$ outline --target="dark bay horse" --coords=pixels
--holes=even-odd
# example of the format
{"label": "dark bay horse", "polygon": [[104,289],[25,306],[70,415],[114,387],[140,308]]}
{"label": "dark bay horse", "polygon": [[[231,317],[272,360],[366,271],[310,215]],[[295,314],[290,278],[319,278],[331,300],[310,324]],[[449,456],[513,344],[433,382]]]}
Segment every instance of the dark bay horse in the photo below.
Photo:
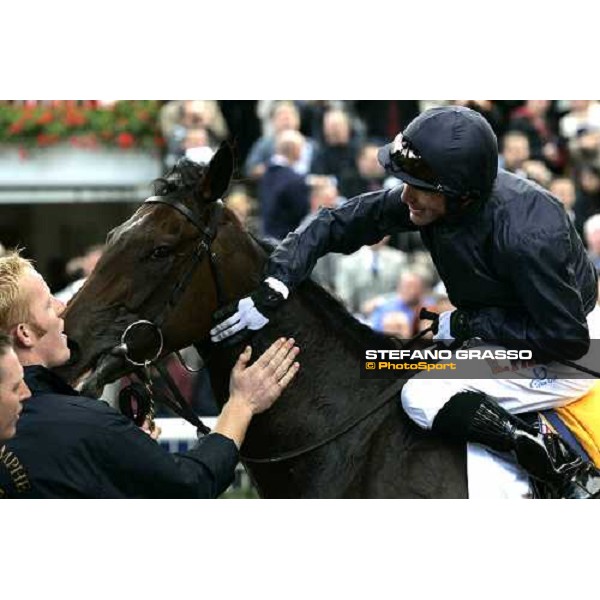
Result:
{"label": "dark bay horse", "polygon": [[[380,498],[462,498],[467,496],[465,447],[449,444],[417,428],[400,409],[396,395],[381,403],[390,380],[361,380],[359,368],[365,348],[392,348],[392,339],[375,333],[354,319],[335,299],[310,280],[301,285],[263,330],[251,337],[254,359],[279,336],[293,336],[301,349],[299,374],[272,409],[254,418],[242,450],[243,461],[262,497],[321,498],[349,497]],[[132,370],[121,358],[109,354],[129,324],[141,318],[161,323],[165,344],[163,354],[193,344],[204,347],[216,308],[249,294],[260,282],[267,252],[219,202],[229,185],[233,169],[232,149],[224,144],[205,168],[190,162],[178,165],[166,178],[157,182],[156,196],[142,205],[131,218],[108,234],[107,249],[93,274],[68,307],[65,315],[67,336],[79,347],[78,359],[61,374],[73,380],[92,367],[95,373],[86,382],[86,391],[97,394],[102,385]],[[227,400],[229,373],[242,347],[228,349],[211,347],[207,362],[216,399],[222,404]]]}

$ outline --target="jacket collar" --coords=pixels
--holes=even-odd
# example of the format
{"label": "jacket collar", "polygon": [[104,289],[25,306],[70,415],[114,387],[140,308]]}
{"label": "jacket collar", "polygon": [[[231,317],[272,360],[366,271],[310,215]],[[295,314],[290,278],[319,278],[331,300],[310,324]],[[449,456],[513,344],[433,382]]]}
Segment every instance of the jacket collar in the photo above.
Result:
{"label": "jacket collar", "polygon": [[57,375],[48,369],[40,365],[31,365],[24,368],[25,373],[24,378],[33,396],[42,394],[55,393],[66,395],[79,396],[79,393],[75,390]]}

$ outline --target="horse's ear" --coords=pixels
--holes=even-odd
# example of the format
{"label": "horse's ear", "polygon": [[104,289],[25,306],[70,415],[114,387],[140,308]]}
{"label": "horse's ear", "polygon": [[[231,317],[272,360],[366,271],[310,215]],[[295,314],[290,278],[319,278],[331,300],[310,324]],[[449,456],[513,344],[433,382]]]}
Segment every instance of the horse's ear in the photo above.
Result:
{"label": "horse's ear", "polygon": [[223,142],[212,158],[208,166],[207,171],[202,181],[199,192],[199,198],[203,203],[212,202],[222,197],[229,186],[234,167],[233,147],[227,142]]}

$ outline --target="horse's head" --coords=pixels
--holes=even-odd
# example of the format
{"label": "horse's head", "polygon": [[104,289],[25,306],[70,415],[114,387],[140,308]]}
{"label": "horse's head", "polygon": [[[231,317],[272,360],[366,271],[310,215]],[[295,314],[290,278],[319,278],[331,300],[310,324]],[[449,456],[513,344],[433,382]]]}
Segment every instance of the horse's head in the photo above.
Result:
{"label": "horse's head", "polygon": [[126,327],[139,320],[147,320],[159,325],[164,338],[163,355],[206,338],[211,325],[211,316],[221,302],[227,302],[248,292],[257,283],[260,258],[235,216],[221,205],[220,199],[229,187],[233,169],[233,156],[231,146],[223,144],[206,167],[183,160],[164,177],[155,182],[155,195],[145,201],[130,219],[109,233],[105,252],[92,275],[65,311],[65,330],[75,349],[73,360],[61,372],[68,380],[75,380],[91,368],[95,373],[86,381],[85,392],[98,394],[104,384],[131,371],[133,366],[116,351]]}

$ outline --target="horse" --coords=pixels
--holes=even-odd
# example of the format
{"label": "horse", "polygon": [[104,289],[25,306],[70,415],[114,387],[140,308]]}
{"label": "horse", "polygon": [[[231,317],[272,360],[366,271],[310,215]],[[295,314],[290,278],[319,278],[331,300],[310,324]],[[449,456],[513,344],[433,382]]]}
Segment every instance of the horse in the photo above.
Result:
{"label": "horse", "polygon": [[[445,441],[419,428],[404,414],[397,400],[404,381],[361,378],[360,368],[365,348],[397,348],[394,340],[359,323],[334,297],[310,279],[299,286],[263,329],[249,339],[255,358],[280,336],[293,337],[300,348],[300,372],[271,409],[254,417],[241,450],[241,459],[261,498],[467,498],[466,445]],[[206,166],[183,160],[164,177],[155,181],[155,195],[143,202],[131,218],[108,233],[105,251],[96,268],[64,312],[66,334],[78,351],[61,374],[71,382],[93,369],[83,386],[87,393],[99,395],[104,384],[132,371],[131,365],[112,350],[119,345],[124,329],[141,318],[159,325],[163,335],[162,356],[193,344],[204,356],[217,402],[222,406],[226,402],[231,369],[245,342],[231,348],[207,345],[215,311],[251,293],[260,282],[269,251],[266,245],[245,230],[235,215],[220,202],[230,184],[234,167],[233,149],[224,143]]]}

